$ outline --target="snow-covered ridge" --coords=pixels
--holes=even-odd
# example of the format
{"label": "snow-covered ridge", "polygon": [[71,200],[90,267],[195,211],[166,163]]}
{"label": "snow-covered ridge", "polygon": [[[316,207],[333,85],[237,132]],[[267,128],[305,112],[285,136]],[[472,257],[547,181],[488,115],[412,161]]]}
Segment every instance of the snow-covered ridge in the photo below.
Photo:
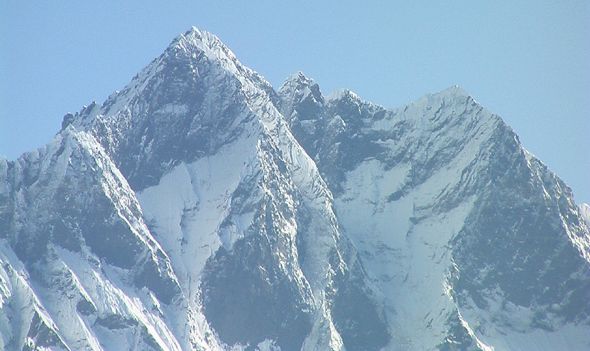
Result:
{"label": "snow-covered ridge", "polygon": [[[6,248],[6,258],[12,267],[19,267],[23,290],[16,289],[14,283],[4,312],[9,315],[22,304],[38,315],[37,319],[22,320],[21,335],[4,341],[8,349],[22,349],[17,346],[24,341],[31,350],[46,347],[54,349],[113,349],[109,345],[119,337],[124,340],[141,331],[145,340],[136,342],[140,348],[148,338],[161,347],[179,350],[176,340],[159,316],[145,312],[155,299],[169,302],[177,291],[177,281],[166,255],[143,223],[139,204],[124,178],[101,147],[91,135],[67,127],[48,146],[24,155],[9,166],[7,172],[11,181],[7,197],[1,200],[8,203],[8,213],[4,212],[0,232],[8,235],[0,239]],[[118,325],[121,330],[114,333],[101,329],[108,325]],[[21,300],[33,296],[35,302],[26,303]],[[149,294],[136,292],[139,288],[149,290]]]}
{"label": "snow-covered ridge", "polygon": [[0,349],[115,350],[415,350],[588,349],[588,336],[590,291],[588,205],[576,206],[567,186],[523,148],[514,132],[498,117],[481,106],[457,85],[390,111],[347,90],[325,98],[318,84],[298,71],[276,92],[260,75],[240,63],[232,52],[215,35],[193,28],[174,39],[168,48],[125,86],[101,104],[94,103],[66,116],[55,141],[14,161],[0,160]]}
{"label": "snow-covered ridge", "polygon": [[[297,105],[298,91],[281,88],[282,100],[295,108],[282,106],[296,136],[311,154],[336,195],[336,212],[343,229],[359,249],[368,272],[382,291],[394,338],[401,349],[425,349],[453,345],[461,349],[563,349],[581,349],[590,342],[582,335],[588,321],[582,326],[558,318],[538,321],[539,317],[529,318],[532,308],[521,308],[516,316],[497,306],[498,301],[512,302],[501,289],[479,285],[492,270],[512,279],[518,274],[502,263],[526,252],[531,259],[544,260],[548,255],[567,256],[563,274],[574,276],[569,293],[585,296],[589,279],[584,258],[588,253],[588,228],[563,219],[576,217],[576,207],[566,186],[523,148],[512,130],[497,116],[487,111],[461,88],[454,86],[437,93],[428,95],[406,106],[392,110],[386,110],[346,91],[321,102],[322,98],[315,99],[316,105],[311,108],[305,100]],[[523,228],[510,218],[501,231],[492,235],[483,218],[474,216],[487,206],[487,211],[501,212],[504,207],[511,207],[522,218],[530,218],[536,229]],[[491,240],[489,236],[510,234],[523,239],[536,232],[545,233],[544,239],[525,239],[531,246],[521,248],[514,242],[494,256],[485,255],[505,245],[499,243],[481,250],[475,244]],[[560,284],[542,271],[535,271],[540,265],[524,268],[518,261],[513,264],[520,272],[529,268],[529,275],[550,285]],[[474,299],[481,293],[490,296],[496,302],[486,309],[480,302],[465,301],[465,288]],[[539,328],[538,323],[551,326],[551,332]],[[563,204],[559,214],[555,209],[558,202]],[[540,313],[546,306],[537,306],[536,313]],[[513,283],[499,285],[508,290]],[[534,338],[543,338],[543,343],[533,342]],[[519,323],[519,328],[510,328],[511,323]],[[559,299],[546,293],[543,298]],[[544,247],[543,240],[555,243]],[[550,202],[551,211],[542,210]],[[478,257],[486,257],[480,267]],[[314,82],[299,77],[299,82]],[[492,199],[497,200],[491,205],[485,204]],[[582,299],[574,303],[583,307]],[[499,227],[504,220],[497,218]]]}

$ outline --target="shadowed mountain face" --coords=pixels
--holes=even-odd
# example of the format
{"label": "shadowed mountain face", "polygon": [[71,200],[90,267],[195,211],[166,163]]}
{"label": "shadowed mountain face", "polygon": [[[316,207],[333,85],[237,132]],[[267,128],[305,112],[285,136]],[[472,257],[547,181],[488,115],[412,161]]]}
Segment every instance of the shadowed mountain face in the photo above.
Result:
{"label": "shadowed mountain face", "polygon": [[585,206],[578,208],[568,187],[522,147],[512,130],[456,86],[392,111],[372,104],[347,90],[326,98],[313,80],[298,72],[276,91],[260,76],[243,65],[217,37],[194,28],[180,36],[125,87],[100,105],[95,103],[63,118],[62,129],[51,143],[14,161],[0,161],[0,350],[306,350],[582,350],[590,347],[590,239]]}

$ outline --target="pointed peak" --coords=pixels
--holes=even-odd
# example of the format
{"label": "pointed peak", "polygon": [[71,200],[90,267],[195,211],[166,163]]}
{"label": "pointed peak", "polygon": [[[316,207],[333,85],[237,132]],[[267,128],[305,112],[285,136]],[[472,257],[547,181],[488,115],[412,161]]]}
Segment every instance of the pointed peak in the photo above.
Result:
{"label": "pointed peak", "polygon": [[197,27],[193,25],[185,32],[185,35],[192,34],[192,33],[199,34],[204,32],[208,33],[206,31],[202,30]]}
{"label": "pointed peak", "polygon": [[231,49],[217,36],[207,31],[192,26],[189,30],[175,38],[170,45],[165,54],[174,57],[180,57],[189,58],[189,60],[198,60],[202,55],[212,61],[217,61],[220,67],[241,79],[248,77],[265,90],[272,90],[271,86],[264,78],[254,71],[241,63]]}
{"label": "pointed peak", "polygon": [[221,42],[221,40],[215,35],[207,31],[200,29],[193,25],[191,28],[178,37],[183,39],[188,40],[204,42]]}
{"label": "pointed peak", "polygon": [[440,91],[440,92],[432,94],[432,95],[436,96],[447,97],[471,97],[469,93],[460,86],[458,85],[453,85],[449,87]]}
{"label": "pointed peak", "polygon": [[470,102],[476,102],[474,98],[461,87],[458,85],[454,85],[449,87],[438,92],[428,94],[424,96],[409,105],[434,106],[439,106],[440,104],[453,103],[453,104],[457,103],[462,104]]}
{"label": "pointed peak", "polygon": [[312,84],[316,83],[314,81],[314,80],[305,75],[302,71],[297,71],[297,72],[288,77],[287,81],[294,81],[307,83]]}
{"label": "pointed peak", "polygon": [[280,95],[284,98],[291,97],[291,98],[299,96],[295,99],[300,100],[310,95],[314,97],[318,101],[323,101],[323,96],[321,92],[318,84],[312,79],[306,76],[302,71],[298,71],[287,78],[281,86],[278,91]]}
{"label": "pointed peak", "polygon": [[193,26],[189,30],[177,36],[168,47],[167,51],[175,53],[176,55],[181,54],[192,56],[198,53],[203,53],[210,57],[225,58],[232,60],[236,60],[235,54],[215,35],[211,33]]}
{"label": "pointed peak", "polygon": [[340,89],[331,93],[328,98],[329,101],[346,100],[350,100],[354,101],[363,102],[363,99],[357,94],[351,90],[347,89]]}
{"label": "pointed peak", "polygon": [[278,91],[278,94],[281,100],[281,112],[288,118],[292,115],[293,111],[299,109],[299,107],[303,105],[308,106],[315,106],[311,109],[315,115],[319,110],[319,106],[323,105],[325,100],[318,84],[312,79],[308,77],[302,72],[298,71],[287,78]]}
{"label": "pointed peak", "polygon": [[283,92],[299,90],[303,89],[307,87],[317,86],[317,83],[312,79],[306,76],[302,71],[299,71],[290,75],[283,83],[279,89],[279,92]]}

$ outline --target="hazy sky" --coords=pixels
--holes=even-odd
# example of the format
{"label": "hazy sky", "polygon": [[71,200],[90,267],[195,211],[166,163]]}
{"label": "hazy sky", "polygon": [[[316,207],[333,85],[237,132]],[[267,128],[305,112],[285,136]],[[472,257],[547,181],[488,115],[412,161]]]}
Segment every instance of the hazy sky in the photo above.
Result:
{"label": "hazy sky", "polygon": [[564,179],[575,191],[577,203],[590,200],[590,1],[294,1],[47,1],[23,1],[3,0],[0,4],[0,152],[12,160],[23,152],[47,143],[58,130],[64,113],[76,111],[93,100],[101,102],[113,91],[121,88],[144,66],[163,51],[173,38],[193,25],[217,34],[237,55],[241,61],[262,74],[276,87],[291,73],[301,70],[317,81],[325,94],[339,88],[350,88],[364,98],[388,107],[399,106],[428,93],[459,84],[487,108],[503,117],[519,134],[524,145]]}

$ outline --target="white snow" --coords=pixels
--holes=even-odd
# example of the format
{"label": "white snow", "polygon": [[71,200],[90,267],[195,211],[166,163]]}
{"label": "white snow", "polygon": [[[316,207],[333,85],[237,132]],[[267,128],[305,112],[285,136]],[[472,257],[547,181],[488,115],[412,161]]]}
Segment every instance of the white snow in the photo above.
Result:
{"label": "white snow", "polygon": [[[465,320],[470,320],[476,328],[471,328],[479,340],[486,345],[492,345],[491,350],[575,350],[590,349],[590,341],[588,337],[588,327],[584,325],[564,324],[559,321],[554,321],[554,325],[559,327],[555,332],[543,329],[530,327],[530,323],[535,313],[533,309],[515,305],[509,302],[505,304],[499,294],[494,298],[485,298],[490,307],[486,311],[476,308],[474,303],[469,304],[473,307],[464,307],[461,313]],[[503,321],[507,323],[504,327],[497,321]]]}
{"label": "white snow", "polygon": [[579,210],[582,217],[586,223],[589,228],[590,226],[590,205],[586,203],[581,203],[583,204],[579,205]]}
{"label": "white snow", "polygon": [[[229,249],[236,240],[240,238],[250,223],[247,214],[240,218],[239,224],[243,226],[225,237],[220,237],[219,227],[226,216],[232,194],[236,189],[245,173],[249,171],[248,167],[254,146],[252,139],[245,138],[226,146],[213,156],[206,156],[191,164],[181,163],[163,176],[158,185],[146,189],[138,194],[145,218],[156,234],[158,240],[172,259],[175,272],[180,276],[186,277],[188,281],[197,284],[206,260],[223,244]],[[187,293],[196,290],[196,285],[185,286]]]}
{"label": "white snow", "polygon": [[[469,121],[460,121],[457,130],[436,129],[436,120],[451,117],[437,115],[435,106],[448,103],[449,96],[462,93],[460,88],[454,87],[442,93],[424,98],[370,125],[373,130],[390,130],[403,120],[409,126],[401,139],[378,140],[380,144],[393,150],[406,145],[417,147],[428,144],[430,149],[437,150],[470,132],[478,137],[467,138],[467,142],[455,157],[420,185],[411,187],[397,200],[388,200],[390,195],[404,188],[414,178],[412,162],[400,163],[390,168],[385,168],[383,163],[375,159],[367,159],[347,174],[343,193],[335,200],[336,212],[344,231],[353,241],[357,247],[369,274],[380,291],[390,325],[392,342],[387,348],[393,350],[429,350],[443,341],[447,334],[449,317],[458,314],[457,307],[449,294],[446,280],[452,263],[449,242],[462,228],[466,218],[473,206],[474,198],[465,198],[456,206],[441,212],[437,209],[438,201],[465,182],[463,171],[478,155],[482,140],[489,138],[498,120],[485,115],[479,122],[476,129],[463,131],[458,128],[467,128]],[[451,113],[460,113],[464,106],[458,105]],[[486,167],[483,160],[478,167]],[[428,150],[422,150],[420,154],[427,154]]]}
{"label": "white snow", "polygon": [[[236,240],[243,236],[245,231],[251,223],[253,214],[243,214],[233,221],[236,225],[235,231],[220,233],[220,226],[229,214],[231,196],[244,176],[253,171],[250,167],[252,155],[255,150],[255,141],[251,138],[242,138],[231,144],[224,146],[216,155],[204,157],[191,164],[181,163],[161,178],[159,184],[141,191],[138,195],[146,220],[158,240],[171,259],[174,270],[180,281],[182,290],[188,302],[187,317],[190,321],[192,338],[196,342],[211,348],[206,336],[212,334],[198,303],[199,299],[197,295],[201,272],[207,260],[223,245],[230,248]],[[183,315],[179,315],[176,329],[183,330]]]}
{"label": "white snow", "polygon": [[[440,342],[446,336],[448,315],[455,310],[454,304],[444,292],[443,282],[450,266],[450,248],[447,243],[459,232],[472,205],[470,201],[446,213],[439,215],[432,213],[432,201],[443,185],[441,179],[446,179],[443,174],[433,176],[429,181],[396,202],[387,202],[387,196],[398,189],[407,176],[409,169],[407,164],[387,170],[382,169],[378,160],[368,160],[347,175],[345,194],[336,199],[336,210],[343,228],[357,246],[369,273],[381,291],[391,325],[392,349],[427,349]],[[423,218],[416,224],[411,219]]]}

